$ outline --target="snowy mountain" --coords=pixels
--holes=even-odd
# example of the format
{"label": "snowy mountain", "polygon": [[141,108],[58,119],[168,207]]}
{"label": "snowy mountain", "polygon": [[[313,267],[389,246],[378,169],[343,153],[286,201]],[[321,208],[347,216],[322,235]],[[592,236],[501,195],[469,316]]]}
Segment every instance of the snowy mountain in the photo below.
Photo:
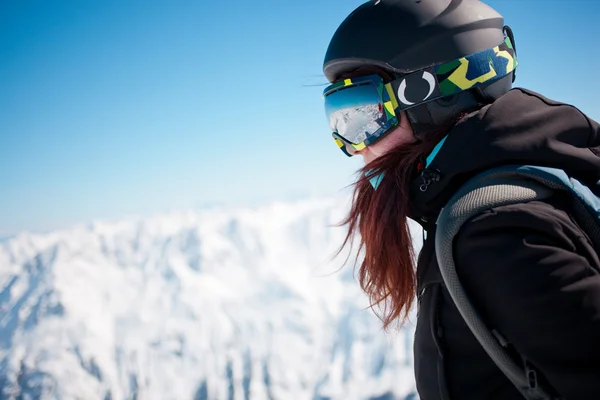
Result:
{"label": "snowy mountain", "polygon": [[354,143],[359,143],[365,140],[372,134],[378,130],[381,126],[379,122],[381,115],[378,104],[371,104],[358,107],[351,107],[338,110],[331,114],[329,123],[332,130],[345,136],[350,132],[356,133],[356,137],[352,138]]}
{"label": "snowy mountain", "polygon": [[267,205],[253,209],[220,210],[165,215],[147,219],[89,224],[47,234],[21,234],[0,243],[0,399],[154,399],[199,400],[360,399],[383,400],[415,398],[411,348],[414,331],[410,326],[391,334],[384,334],[357,283],[350,263],[343,268],[345,257],[328,260],[343,238],[344,228],[332,227],[342,219],[347,206],[338,199]]}

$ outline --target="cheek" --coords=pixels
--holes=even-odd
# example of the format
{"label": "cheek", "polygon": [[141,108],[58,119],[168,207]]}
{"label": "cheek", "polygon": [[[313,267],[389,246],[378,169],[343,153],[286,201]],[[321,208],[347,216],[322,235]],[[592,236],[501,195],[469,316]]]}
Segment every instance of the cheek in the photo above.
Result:
{"label": "cheek", "polygon": [[378,157],[385,153],[390,147],[386,142],[384,142],[385,138],[380,141],[370,146],[369,145],[369,150],[374,156]]}
{"label": "cheek", "polygon": [[392,149],[398,145],[411,142],[410,138],[406,137],[402,135],[398,135],[397,132],[392,132],[373,145],[369,146],[370,151],[375,155],[380,156],[384,154]]}

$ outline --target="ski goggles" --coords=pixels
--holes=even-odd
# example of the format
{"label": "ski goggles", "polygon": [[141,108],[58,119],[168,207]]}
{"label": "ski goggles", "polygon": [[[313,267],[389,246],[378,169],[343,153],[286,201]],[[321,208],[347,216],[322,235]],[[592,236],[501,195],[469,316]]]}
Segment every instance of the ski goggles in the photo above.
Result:
{"label": "ski goggles", "polygon": [[346,151],[346,144],[358,151],[375,142],[385,132],[399,123],[396,112],[398,105],[390,84],[386,84],[380,76],[373,74],[340,81],[328,87],[324,92],[325,102],[325,110],[329,125],[337,144],[350,157],[352,155]]}
{"label": "ski goggles", "polygon": [[327,87],[323,92],[325,104],[325,113],[334,139],[339,148],[348,156],[352,156],[348,151],[347,146],[359,151],[374,143],[392,128],[398,125],[401,111],[438,99],[465,91],[504,77],[514,71],[518,64],[510,38],[506,37],[503,43],[495,47],[454,60],[404,75],[387,83],[380,75],[373,74],[340,80]]}

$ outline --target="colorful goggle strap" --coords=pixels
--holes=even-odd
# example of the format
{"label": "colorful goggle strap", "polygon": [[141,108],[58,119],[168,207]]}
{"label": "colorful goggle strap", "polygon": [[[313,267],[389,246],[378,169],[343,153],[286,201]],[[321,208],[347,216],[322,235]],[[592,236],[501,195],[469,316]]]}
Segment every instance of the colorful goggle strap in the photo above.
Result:
{"label": "colorful goggle strap", "polygon": [[[518,65],[515,50],[508,36],[502,44],[455,60],[419,70],[401,77],[382,86],[386,94],[381,93],[384,106],[387,115],[399,116],[399,112],[428,102],[465,91],[502,78],[514,71]],[[351,156],[344,147],[348,145],[358,151],[369,145],[366,141],[356,144],[350,143],[334,132],[334,138],[338,146],[343,150],[346,155]],[[325,89],[324,97],[334,89],[344,86],[352,86],[371,77],[358,77],[337,82]],[[347,95],[352,96],[352,91],[349,87]]]}

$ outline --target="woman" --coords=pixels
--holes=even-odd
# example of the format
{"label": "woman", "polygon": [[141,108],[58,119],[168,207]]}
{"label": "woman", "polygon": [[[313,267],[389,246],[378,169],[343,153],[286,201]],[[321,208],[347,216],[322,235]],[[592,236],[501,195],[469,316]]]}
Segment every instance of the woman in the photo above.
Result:
{"label": "woman", "polygon": [[[326,113],[337,145],[349,156],[363,156],[365,163],[355,187],[352,207],[345,222],[350,227],[344,247],[359,233],[362,259],[359,276],[361,285],[374,305],[382,306],[384,327],[405,319],[417,296],[419,309],[414,348],[417,388],[422,399],[520,399],[524,398],[487,355],[458,312],[442,280],[434,250],[435,220],[443,206],[461,185],[481,171],[506,164],[532,164],[559,168],[586,184],[600,181],[600,125],[571,105],[555,102],[529,90],[512,88],[517,64],[514,40],[501,15],[479,0],[381,0],[364,3],[346,18],[332,37],[325,57],[324,73],[332,85],[324,91]],[[584,231],[573,221],[567,200],[557,195],[550,199],[494,208],[464,224],[455,240],[455,266],[468,295],[488,325],[497,328],[517,352],[526,358],[536,373],[534,381],[549,384],[557,399],[600,399],[600,260]],[[421,223],[427,237],[415,264],[408,219]]]}

